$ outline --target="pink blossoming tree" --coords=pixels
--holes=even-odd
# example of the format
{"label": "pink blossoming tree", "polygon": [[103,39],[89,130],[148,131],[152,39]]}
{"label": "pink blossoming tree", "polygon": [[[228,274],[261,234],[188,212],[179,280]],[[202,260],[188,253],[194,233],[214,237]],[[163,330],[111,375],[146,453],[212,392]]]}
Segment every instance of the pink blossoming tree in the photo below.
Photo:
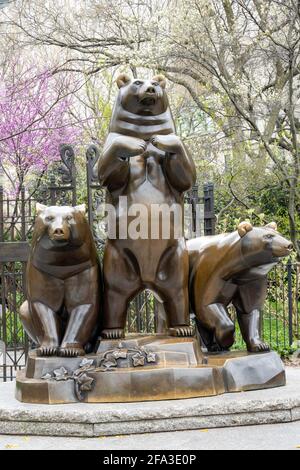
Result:
{"label": "pink blossoming tree", "polygon": [[0,76],[0,168],[10,183],[10,189],[17,195],[21,186],[26,185],[33,174],[36,182],[40,180],[50,164],[59,159],[59,145],[64,144],[75,144],[81,132],[77,125],[73,123],[70,112],[75,84],[70,82],[68,76],[53,76],[50,70],[38,71],[33,67],[20,74],[15,65],[6,76]]}

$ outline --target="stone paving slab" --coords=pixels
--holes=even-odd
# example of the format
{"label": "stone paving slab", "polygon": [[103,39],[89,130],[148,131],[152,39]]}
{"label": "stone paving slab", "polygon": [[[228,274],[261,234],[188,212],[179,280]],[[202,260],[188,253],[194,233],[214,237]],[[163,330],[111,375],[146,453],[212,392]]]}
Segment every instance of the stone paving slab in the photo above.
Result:
{"label": "stone paving slab", "polygon": [[65,405],[37,405],[21,403],[14,398],[14,391],[15,383],[8,383],[0,384],[0,434],[38,435],[57,436],[75,436],[82,437],[122,435],[137,433],[216,428],[234,426],[279,423],[286,423],[300,420],[300,368],[287,368],[287,386],[257,391],[233,393],[221,396],[189,399],[138,403],[90,404],[81,403]]}

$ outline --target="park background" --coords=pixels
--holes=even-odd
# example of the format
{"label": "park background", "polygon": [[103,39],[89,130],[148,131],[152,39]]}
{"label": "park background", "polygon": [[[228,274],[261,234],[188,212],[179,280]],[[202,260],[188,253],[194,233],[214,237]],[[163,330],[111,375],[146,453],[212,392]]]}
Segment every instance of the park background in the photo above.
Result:
{"label": "park background", "polygon": [[[115,81],[119,73],[125,72],[133,77],[150,78],[158,73],[164,74],[168,80],[168,93],[177,131],[196,161],[198,188],[209,182],[214,184],[215,233],[234,230],[241,220],[249,220],[256,226],[276,220],[280,232],[292,241],[295,249],[292,257],[271,273],[269,294],[262,323],[265,339],[283,355],[288,355],[299,347],[300,290],[299,286],[300,236],[300,164],[299,141],[300,117],[299,95],[300,53],[300,8],[297,0],[117,0],[113,2],[104,0],[0,0],[0,185],[3,189],[3,200],[17,207],[22,198],[33,200],[57,173],[62,145],[71,145],[76,156],[76,198],[78,203],[87,202],[89,196],[86,181],[86,149],[92,144],[101,149],[107,133],[117,88]],[[19,285],[24,265],[0,262],[2,274],[1,292],[2,308],[0,336],[13,351],[10,358],[13,367],[22,363],[22,354],[16,353],[25,344],[16,311],[23,298]],[[8,241],[10,234],[3,227],[3,242]],[[236,347],[243,346],[238,334]]]}

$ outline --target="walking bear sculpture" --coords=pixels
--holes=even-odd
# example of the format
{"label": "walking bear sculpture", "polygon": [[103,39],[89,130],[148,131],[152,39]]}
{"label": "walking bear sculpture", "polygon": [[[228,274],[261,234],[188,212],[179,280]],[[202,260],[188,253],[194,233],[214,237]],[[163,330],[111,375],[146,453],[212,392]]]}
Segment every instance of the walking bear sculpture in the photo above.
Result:
{"label": "walking bear sculpture", "polygon": [[[184,192],[191,188],[195,180],[195,166],[179,137],[175,133],[175,129],[165,89],[166,81],[160,74],[151,80],[131,79],[123,73],[117,80],[119,90],[102,156],[99,161],[98,174],[101,185],[107,189],[107,201],[115,208],[117,232],[115,237],[109,236],[105,248],[103,272],[104,278],[104,314],[102,338],[122,338],[124,334],[128,303],[141,291],[146,288],[153,291],[163,300],[170,328],[169,333],[175,336],[188,336],[194,334],[189,324],[188,273],[188,254],[184,237],[174,237],[174,221],[170,216],[170,236],[165,238],[160,234],[156,239],[150,234],[152,205],[166,205],[170,208],[176,204],[182,209]],[[124,236],[119,235],[122,218],[127,216],[134,204],[142,205],[146,210],[144,221],[149,230],[144,238],[132,239],[128,233]],[[121,203],[125,198],[129,211],[124,210]],[[128,216],[128,227],[131,220]]]}
{"label": "walking bear sculpture", "polygon": [[209,351],[219,349],[228,349],[233,344],[235,328],[233,323],[229,317],[227,308],[231,302],[236,310],[239,324],[243,338],[250,352],[269,351],[269,346],[260,339],[259,330],[260,313],[267,294],[267,274],[278,262],[281,258],[290,254],[293,248],[292,244],[277,232],[276,224],[272,223],[262,227],[254,227],[246,222],[241,222],[236,232],[220,235],[203,237],[192,239],[187,242],[190,264],[190,295],[191,307],[195,315],[202,340]]}
{"label": "walking bear sculpture", "polygon": [[21,320],[27,333],[37,345],[37,354],[41,356],[49,356],[56,355],[72,357],[85,354],[84,348],[91,338],[99,323],[98,319],[100,296],[100,268],[91,231],[85,216],[85,206],[69,207],[47,207],[37,203],[37,215],[34,230],[31,251],[27,267],[27,301],[22,304],[20,311]]}

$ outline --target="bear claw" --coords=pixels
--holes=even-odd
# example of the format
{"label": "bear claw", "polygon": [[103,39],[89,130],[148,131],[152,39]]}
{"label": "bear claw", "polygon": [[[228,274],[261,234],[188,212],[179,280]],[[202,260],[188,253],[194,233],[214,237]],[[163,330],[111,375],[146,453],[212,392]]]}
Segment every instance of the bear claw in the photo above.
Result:
{"label": "bear claw", "polygon": [[270,346],[266,343],[260,341],[258,342],[252,343],[247,345],[247,349],[248,351],[253,353],[262,352],[266,352],[270,351]]}
{"label": "bear claw", "polygon": [[101,337],[105,339],[120,339],[125,337],[124,329],[118,328],[114,329],[106,329],[101,332]]}
{"label": "bear claw", "polygon": [[42,357],[49,356],[53,356],[58,354],[58,347],[44,346],[40,346],[36,351],[37,356]]}
{"label": "bear claw", "polygon": [[59,356],[64,357],[76,357],[85,355],[85,352],[81,345],[73,344],[69,344],[71,345],[66,344],[66,345],[60,347],[59,352]]}
{"label": "bear claw", "polygon": [[76,357],[85,355],[85,353],[83,349],[73,348],[61,348],[59,352],[59,356],[64,357]]}
{"label": "bear claw", "polygon": [[168,329],[168,331],[169,335],[173,336],[182,337],[190,337],[194,336],[194,328],[189,326],[176,326]]}

